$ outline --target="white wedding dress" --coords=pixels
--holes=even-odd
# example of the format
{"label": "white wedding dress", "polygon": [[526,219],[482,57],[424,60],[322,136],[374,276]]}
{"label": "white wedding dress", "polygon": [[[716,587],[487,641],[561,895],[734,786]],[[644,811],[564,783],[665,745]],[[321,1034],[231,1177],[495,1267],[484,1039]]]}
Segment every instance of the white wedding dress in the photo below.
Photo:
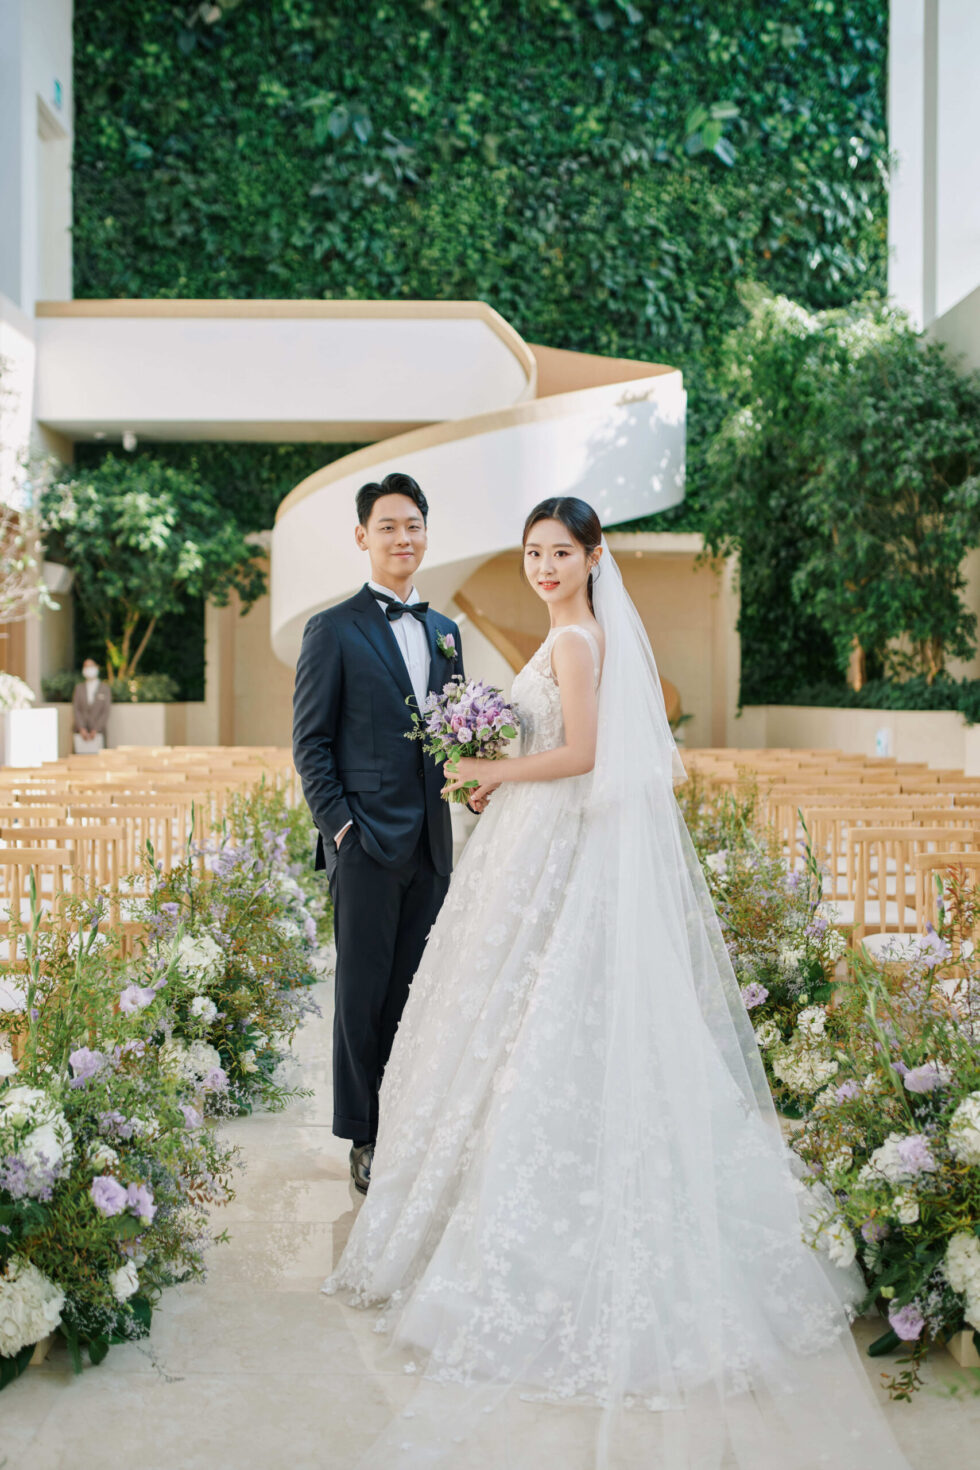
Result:
{"label": "white wedding dress", "polygon": [[523,755],[562,744],[562,715],[550,657],[557,636],[586,638],[593,652],[599,696],[599,752],[590,776],[500,787],[464,851],[410,993],[384,1081],[371,1187],[341,1260],[323,1289],[372,1308],[403,1366],[424,1381],[364,1460],[381,1466],[631,1467],[695,1470],[897,1470],[905,1464],[873,1403],[839,1298],[815,1254],[802,1244],[795,1187],[753,1036],[692,844],[672,793],[681,772],[646,637],[607,552],[595,606],[607,640],[604,670],[594,636],[586,628],[554,630],[514,682]]}

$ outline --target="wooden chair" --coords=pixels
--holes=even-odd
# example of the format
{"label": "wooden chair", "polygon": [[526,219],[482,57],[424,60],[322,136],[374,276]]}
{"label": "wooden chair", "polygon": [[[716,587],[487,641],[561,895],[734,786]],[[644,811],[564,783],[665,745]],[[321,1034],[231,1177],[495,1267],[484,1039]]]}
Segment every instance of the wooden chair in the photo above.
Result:
{"label": "wooden chair", "polygon": [[15,964],[24,958],[23,932],[31,923],[31,882],[33,878],[38,905],[44,915],[42,922],[45,928],[61,920],[59,896],[73,894],[75,885],[73,852],[65,848],[43,847],[0,848],[0,909],[4,916],[0,922],[0,934],[7,937],[9,963]]}
{"label": "wooden chair", "polygon": [[850,835],[855,851],[855,886],[853,902],[836,900],[842,922],[851,924],[853,941],[865,940],[872,932],[880,934],[906,934],[914,932],[918,926],[915,857],[937,851],[969,852],[977,847],[980,827],[852,827]]}

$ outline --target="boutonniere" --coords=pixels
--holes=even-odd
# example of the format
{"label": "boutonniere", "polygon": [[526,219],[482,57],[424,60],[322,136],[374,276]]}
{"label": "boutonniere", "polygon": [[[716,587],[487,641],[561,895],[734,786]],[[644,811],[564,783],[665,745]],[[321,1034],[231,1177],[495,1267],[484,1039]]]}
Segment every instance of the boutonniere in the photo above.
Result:
{"label": "boutonniere", "polygon": [[448,660],[454,660],[457,656],[457,649],[454,635],[450,633],[446,634],[436,634],[436,645],[440,653]]}

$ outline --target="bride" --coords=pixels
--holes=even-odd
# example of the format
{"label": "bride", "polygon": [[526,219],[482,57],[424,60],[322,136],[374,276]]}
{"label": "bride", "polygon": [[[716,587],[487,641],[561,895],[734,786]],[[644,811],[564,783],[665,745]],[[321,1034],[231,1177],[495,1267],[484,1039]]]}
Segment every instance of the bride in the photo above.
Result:
{"label": "bride", "polygon": [[524,574],[550,611],[551,631],[512,687],[521,725],[520,753],[505,761],[459,760],[450,785],[479,782],[472,801],[485,814],[465,850],[414,981],[385,1076],[370,1190],[326,1291],[378,1309],[378,1322],[417,1388],[367,1461],[390,1466],[655,1467],[659,1470],[895,1470],[905,1464],[871,1396],[838,1292],[802,1236],[794,1182],[754,1038],[697,858],[672,792],[684,773],[670,730],[651,647],[589,505],[560,497],[535,507],[523,528]]}

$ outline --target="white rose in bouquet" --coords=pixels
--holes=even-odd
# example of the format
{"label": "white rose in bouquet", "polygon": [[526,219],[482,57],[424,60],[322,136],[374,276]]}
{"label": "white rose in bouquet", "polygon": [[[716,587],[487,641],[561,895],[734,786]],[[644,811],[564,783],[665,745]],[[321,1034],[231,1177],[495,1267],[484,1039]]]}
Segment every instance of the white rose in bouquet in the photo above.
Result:
{"label": "white rose in bouquet", "polygon": [[960,1231],[953,1235],[947,1247],[942,1269],[947,1280],[954,1291],[963,1295],[965,1299],[964,1314],[967,1321],[973,1328],[980,1330],[980,1241],[972,1232]]}
{"label": "white rose in bouquet", "polygon": [[24,1348],[40,1341],[59,1326],[65,1299],[64,1292],[26,1260],[15,1256],[8,1261],[5,1270],[0,1271],[0,1356],[13,1357]]}
{"label": "white rose in bouquet", "polygon": [[949,1126],[949,1147],[954,1156],[962,1162],[975,1166],[980,1164],[980,1090],[970,1094],[959,1103],[952,1115]]}
{"label": "white rose in bouquet", "polygon": [[172,958],[180,973],[204,987],[219,977],[224,965],[223,951],[209,934],[196,935],[183,934],[173,949]]}
{"label": "white rose in bouquet", "polygon": [[129,1260],[115,1271],[111,1273],[108,1279],[110,1287],[117,1301],[122,1303],[129,1299],[139,1289],[139,1281],[137,1268],[133,1260]]}
{"label": "white rose in bouquet", "polygon": [[74,1148],[71,1130],[65,1115],[54,1099],[41,1089],[21,1085],[0,1094],[0,1131],[13,1130],[15,1141],[13,1152],[25,1171],[23,1185],[25,1194],[34,1195],[51,1183],[51,1176],[60,1173],[73,1156]]}

